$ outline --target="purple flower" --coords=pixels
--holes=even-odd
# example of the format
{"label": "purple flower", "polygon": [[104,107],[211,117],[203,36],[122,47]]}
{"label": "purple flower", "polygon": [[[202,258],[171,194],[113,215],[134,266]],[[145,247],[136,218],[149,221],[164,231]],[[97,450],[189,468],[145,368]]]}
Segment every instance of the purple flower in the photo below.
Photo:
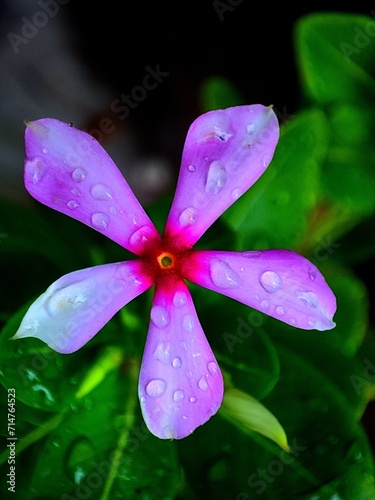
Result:
{"label": "purple flower", "polygon": [[335,296],[316,267],[301,255],[284,250],[248,251],[244,252],[204,250],[192,250],[193,245],[223,212],[257,180],[271,162],[279,135],[278,121],[270,106],[250,105],[208,112],[197,118],[189,129],[184,148],[176,193],[161,237],[112,160],[93,137],[55,119],[43,119],[29,123],[26,130],[25,185],[30,194],[39,201],[94,228],[137,256],[134,260],[97,266],[67,274],[51,285],[31,306],[23,319],[15,337],[37,337],[59,353],[70,353],[82,348],[123,306],[155,284],[150,323],[139,378],[139,398],[145,422],[152,433],[161,438],[183,438],[207,421],[220,407],[223,396],[223,379],[216,360],[203,331],[185,280],[192,282],[237,300],[284,322],[302,329],[326,330],[335,327],[332,318],[336,310]]}

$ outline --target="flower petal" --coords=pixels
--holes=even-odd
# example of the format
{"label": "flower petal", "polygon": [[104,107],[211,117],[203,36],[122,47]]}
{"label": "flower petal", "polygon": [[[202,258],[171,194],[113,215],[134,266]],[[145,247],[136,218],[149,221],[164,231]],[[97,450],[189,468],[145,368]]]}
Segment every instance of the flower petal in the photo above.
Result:
{"label": "flower petal", "polygon": [[336,298],[318,269],[305,258],[293,252],[285,250],[268,250],[264,251],[243,252],[195,251],[188,253],[183,263],[182,270],[184,277],[195,283],[232,298],[279,320],[302,329],[311,329],[322,330],[332,329],[335,325],[332,319],[336,309]]}
{"label": "flower petal", "polygon": [[260,105],[234,107],[205,113],[194,121],[187,134],[176,192],[167,221],[165,232],[166,239],[174,242],[175,247],[182,249],[190,248],[223,212],[257,180],[267,167],[273,156],[279,135],[278,121],[271,107],[265,107]]}
{"label": "flower petal", "polygon": [[117,167],[98,142],[88,134],[57,120],[48,118],[28,123],[25,135],[26,150],[25,171],[25,185],[30,194],[42,203],[84,223],[105,235],[137,255],[142,255],[150,242],[159,241],[160,236]]}
{"label": "flower petal", "polygon": [[143,416],[150,431],[159,438],[168,439],[181,439],[190,434],[218,411],[223,397],[223,380],[220,370],[200,324],[188,289],[183,281],[176,280],[166,286],[157,285],[151,313],[151,320],[141,367],[139,383],[139,395]]}
{"label": "flower petal", "polygon": [[51,285],[30,307],[23,319],[18,330],[13,339],[28,337],[35,337],[47,343],[51,348],[60,353],[70,353],[79,349],[95,335],[112,317],[121,308],[152,285],[152,281],[145,274],[142,260],[136,260],[120,263],[102,265],[73,272],[63,276]]}

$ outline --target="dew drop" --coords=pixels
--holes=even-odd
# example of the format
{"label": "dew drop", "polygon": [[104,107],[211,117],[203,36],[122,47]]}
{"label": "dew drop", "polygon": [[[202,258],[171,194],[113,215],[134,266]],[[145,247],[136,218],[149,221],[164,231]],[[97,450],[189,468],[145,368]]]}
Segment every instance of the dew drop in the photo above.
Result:
{"label": "dew drop", "polygon": [[81,193],[79,189],[78,188],[74,188],[70,190],[71,194],[77,197],[80,197],[81,195]]}
{"label": "dew drop", "polygon": [[102,230],[102,229],[106,229],[108,228],[109,220],[110,220],[108,215],[100,212],[96,213],[94,213],[91,217],[91,222],[94,228]]}
{"label": "dew drop", "polygon": [[140,398],[140,402],[143,403],[147,402],[146,401],[146,397],[144,396],[143,396]]}
{"label": "dew drop", "polygon": [[44,161],[39,158],[35,158],[31,160],[26,160],[25,165],[26,169],[31,171],[32,175],[32,180],[33,184],[36,184],[40,182],[46,173],[47,169],[47,165],[44,162]]}
{"label": "dew drop", "polygon": [[219,288],[224,289],[231,288],[235,288],[239,287],[242,283],[240,276],[227,264],[217,259],[212,259],[210,266],[210,273],[213,284]]}
{"label": "dew drop", "polygon": [[157,398],[162,396],[165,392],[167,387],[167,383],[164,380],[160,379],[154,379],[149,382],[146,386],[146,392],[150,397]]}
{"label": "dew drop", "polygon": [[308,325],[313,328],[314,326],[315,328],[316,323],[316,319],[312,317],[309,317],[308,320]]}
{"label": "dew drop", "polygon": [[78,202],[74,200],[70,200],[69,202],[68,200],[67,206],[68,208],[73,209],[77,208],[79,205],[79,203]]}
{"label": "dew drop", "polygon": [[182,401],[185,397],[185,395],[184,391],[180,390],[175,390],[173,394],[173,401],[176,402]]}
{"label": "dew drop", "polygon": [[109,212],[113,215],[117,215],[118,211],[117,211],[116,207],[112,206],[109,208]]}
{"label": "dew drop", "polygon": [[173,368],[180,368],[182,364],[182,361],[180,357],[177,357],[173,359],[172,364]]}
{"label": "dew drop", "polygon": [[260,303],[260,305],[263,310],[267,310],[269,307],[269,302],[266,300],[262,300]]}
{"label": "dew drop", "polygon": [[213,375],[217,373],[218,369],[218,367],[216,363],[212,361],[208,363],[207,368],[210,374]]}
{"label": "dew drop", "polygon": [[308,275],[309,273],[309,277],[311,281],[315,281],[315,280],[317,276],[317,274],[315,270],[314,269],[310,269]]}
{"label": "dew drop", "polygon": [[190,226],[191,225],[195,223],[197,218],[197,210],[191,207],[187,207],[181,214],[179,218],[179,222],[182,227]]}
{"label": "dew drop", "polygon": [[319,303],[318,298],[315,293],[311,292],[299,292],[297,295],[298,297],[304,304],[307,308],[317,308],[318,304]]}
{"label": "dew drop", "polygon": [[181,291],[177,291],[174,296],[173,299],[173,305],[176,307],[180,307],[186,304],[187,300],[187,297],[185,293]]}
{"label": "dew drop", "polygon": [[203,377],[199,380],[198,385],[199,389],[204,392],[205,391],[208,389],[208,383],[206,378],[204,377]]}
{"label": "dew drop", "polygon": [[231,195],[232,199],[236,200],[241,196],[241,192],[240,188],[235,188],[231,193]]}
{"label": "dew drop", "polygon": [[195,323],[193,315],[189,314],[183,317],[182,325],[184,330],[189,333],[192,332],[193,329],[195,325]]}
{"label": "dew drop", "polygon": [[99,200],[105,200],[112,199],[113,197],[110,190],[106,185],[102,184],[96,184],[92,186],[91,190],[91,194],[94,199]]}
{"label": "dew drop", "polygon": [[282,306],[277,306],[275,310],[276,314],[280,316],[283,316],[284,315],[286,311],[284,307]]}
{"label": "dew drop", "polygon": [[251,123],[253,124],[249,124],[246,129],[247,134],[251,135],[255,132],[256,128],[255,124]]}
{"label": "dew drop", "polygon": [[49,152],[47,148],[43,148],[42,151],[44,155],[45,153],[45,155],[49,153],[47,152]]}
{"label": "dew drop", "polygon": [[86,179],[87,173],[84,169],[79,167],[79,168],[74,169],[71,175],[73,180],[78,183],[83,181]]}
{"label": "dew drop", "polygon": [[225,142],[233,135],[223,131],[220,127],[216,126],[214,126],[214,136],[224,142]]}
{"label": "dew drop", "polygon": [[205,192],[210,195],[215,195],[219,193],[224,187],[227,181],[227,172],[224,166],[218,161],[213,161],[209,167],[205,188]]}
{"label": "dew drop", "polygon": [[138,246],[147,242],[151,238],[152,238],[154,233],[152,228],[149,226],[145,225],[140,228],[136,231],[130,236],[129,243],[133,246]]}
{"label": "dew drop", "polygon": [[157,346],[154,352],[154,358],[155,358],[165,365],[169,364],[170,360],[171,350],[171,344],[166,342],[160,342]]}
{"label": "dew drop", "polygon": [[151,321],[159,328],[164,328],[168,325],[170,321],[169,314],[166,308],[162,306],[154,306],[151,310]]}
{"label": "dew drop", "polygon": [[196,403],[197,399],[195,396],[193,396],[189,398],[189,401],[192,403]]}
{"label": "dew drop", "polygon": [[190,164],[188,167],[188,169],[190,172],[194,172],[196,170],[194,165]]}
{"label": "dew drop", "polygon": [[259,280],[261,285],[264,289],[266,291],[269,293],[274,293],[281,289],[283,285],[281,277],[276,273],[272,271],[264,271],[260,276]]}

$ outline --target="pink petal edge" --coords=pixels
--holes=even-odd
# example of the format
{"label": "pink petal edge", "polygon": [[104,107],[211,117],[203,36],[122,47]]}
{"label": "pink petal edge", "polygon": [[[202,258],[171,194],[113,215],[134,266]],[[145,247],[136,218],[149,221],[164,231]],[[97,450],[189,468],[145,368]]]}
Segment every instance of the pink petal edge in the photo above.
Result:
{"label": "pink petal edge", "polygon": [[18,330],[12,339],[31,337],[39,338],[51,348],[60,353],[68,354],[77,350],[90,340],[114,315],[121,308],[152,285],[152,282],[144,271],[142,261],[135,260],[121,263],[103,265],[73,272],[63,276],[52,284],[30,307],[23,318]]}
{"label": "pink petal edge", "polygon": [[249,189],[265,170],[272,159],[279,136],[279,127],[277,118],[271,107],[259,105],[250,105],[211,111],[200,116],[192,123],[186,138],[176,192],[166,224],[165,237],[167,241],[173,241],[175,246],[181,249],[191,248],[194,244],[219,216],[245,192]]}
{"label": "pink petal edge", "polygon": [[24,179],[26,188],[33,197],[45,205],[80,221],[105,235],[135,254],[142,255],[146,247],[160,241],[160,236],[116,165],[98,142],[90,135],[58,120],[47,118],[28,123],[25,134],[26,154]]}
{"label": "pink petal edge", "polygon": [[183,274],[185,278],[197,284],[232,298],[279,320],[298,328],[309,330],[314,329],[323,331],[334,328],[335,324],[332,319],[336,311],[336,298],[320,272],[312,263],[302,256],[288,250],[267,250],[263,251],[236,252],[216,251],[191,251],[186,257],[183,264]]}
{"label": "pink petal edge", "polygon": [[139,398],[144,419],[151,432],[156,436],[163,439],[180,439],[186,437],[215,414],[221,405],[223,394],[223,381],[220,369],[199,322],[189,290],[184,282],[176,279],[171,286],[166,287],[162,285],[156,287],[151,314],[151,320],[142,362],[139,381]]}

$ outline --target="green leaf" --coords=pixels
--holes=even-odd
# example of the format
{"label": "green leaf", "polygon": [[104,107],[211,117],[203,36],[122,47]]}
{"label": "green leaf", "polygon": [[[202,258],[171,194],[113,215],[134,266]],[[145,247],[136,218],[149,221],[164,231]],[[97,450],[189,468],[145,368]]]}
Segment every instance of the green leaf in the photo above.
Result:
{"label": "green leaf", "polygon": [[375,209],[375,199],[374,195],[375,187],[375,148],[373,139],[375,131],[375,119],[373,110],[367,106],[361,106],[350,104],[341,104],[332,107],[328,114],[331,132],[331,138],[330,145],[322,173],[322,182],[324,194],[333,203],[342,207],[351,213],[351,217],[357,220],[372,214]]}
{"label": "green leaf", "polygon": [[14,387],[17,394],[17,400],[32,408],[36,408],[51,412],[65,409],[77,389],[77,385],[84,376],[93,359],[98,348],[99,338],[106,338],[106,333],[117,326],[113,319],[99,332],[94,340],[85,349],[69,355],[62,355],[54,351],[37,338],[28,338],[20,340],[14,340],[10,339],[16,332],[20,322],[29,306],[28,304],[11,317],[1,332],[0,337],[0,382],[5,388]]}
{"label": "green leaf", "polygon": [[228,224],[240,234],[241,238],[240,245],[242,249],[246,248],[250,249],[278,247],[293,248],[300,242],[307,230],[307,218],[310,211],[316,202],[318,194],[320,169],[320,165],[327,151],[329,131],[325,115],[320,110],[313,109],[303,111],[293,119],[281,128],[281,136],[273,159],[267,170],[250,190],[246,193],[231,207],[224,213],[223,217]]}
{"label": "green leaf", "polygon": [[277,419],[268,409],[257,400],[249,395],[233,387],[226,387],[222,406],[219,413],[232,423],[254,432],[261,434],[272,440],[288,453],[290,450],[287,440],[286,433]]}
{"label": "green leaf", "polygon": [[243,391],[260,399],[270,392],[277,382],[279,375],[279,361],[275,347],[264,329],[268,318],[261,313],[233,300],[208,291],[200,287],[195,287],[193,293],[199,317],[207,337],[214,351],[221,368],[228,373],[234,386]]}
{"label": "green leaf", "polygon": [[174,498],[179,479],[174,444],[157,439],[148,432],[141,420],[136,389],[139,365],[134,363],[127,366],[122,375],[117,370],[110,372],[96,388],[82,398],[82,404],[77,406],[75,411],[69,413],[59,427],[51,432],[42,449],[34,450],[36,461],[30,486],[31,491],[47,498],[58,497],[66,500],[89,495],[93,498],[107,499],[112,498],[155,498],[163,491],[163,498]]}
{"label": "green leaf", "polygon": [[301,84],[305,95],[309,100],[324,104],[355,100],[365,102],[375,99],[375,83],[373,78],[375,66],[374,47],[375,20],[369,16],[337,12],[337,13],[318,13],[310,14],[299,19],[295,25],[294,38],[297,66],[300,71]]}
{"label": "green leaf", "polygon": [[206,79],[201,86],[200,93],[201,108],[204,112],[217,109],[221,109],[243,104],[243,99],[238,91],[228,79],[219,75],[215,75]]}

